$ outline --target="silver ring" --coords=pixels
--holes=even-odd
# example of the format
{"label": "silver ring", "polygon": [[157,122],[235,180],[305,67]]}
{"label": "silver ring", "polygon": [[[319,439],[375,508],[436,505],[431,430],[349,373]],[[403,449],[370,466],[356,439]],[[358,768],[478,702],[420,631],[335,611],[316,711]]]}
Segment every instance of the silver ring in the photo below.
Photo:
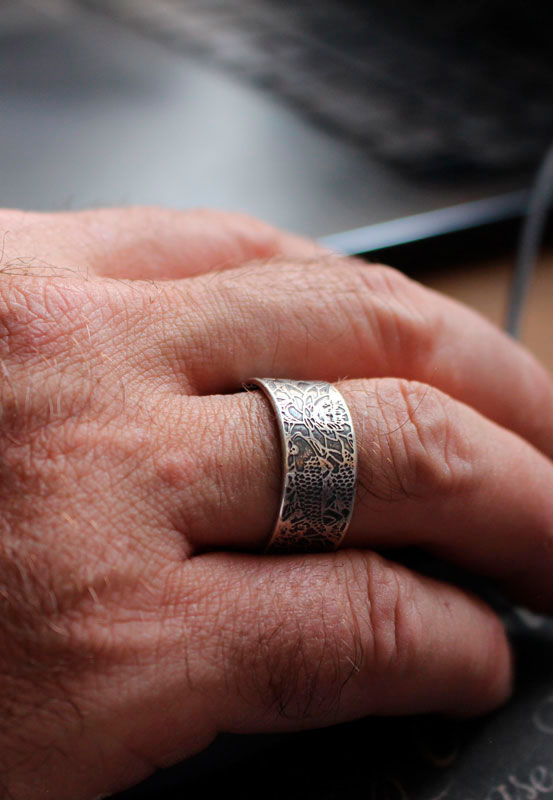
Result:
{"label": "silver ring", "polygon": [[282,447],[283,463],[283,490],[279,514],[267,547],[268,552],[322,552],[336,549],[345,536],[353,511],[356,486],[357,458],[355,436],[351,415],[344,399],[336,387],[330,383],[267,378],[252,378],[247,385],[261,388],[269,399],[276,413]]}

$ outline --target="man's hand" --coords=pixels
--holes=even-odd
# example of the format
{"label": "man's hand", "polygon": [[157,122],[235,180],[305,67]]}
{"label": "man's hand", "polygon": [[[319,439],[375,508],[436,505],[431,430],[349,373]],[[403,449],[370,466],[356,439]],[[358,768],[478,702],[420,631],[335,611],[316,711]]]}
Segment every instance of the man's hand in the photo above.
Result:
{"label": "man's hand", "polygon": [[[500,620],[483,603],[455,587],[425,578],[375,554],[379,548],[412,545],[495,579],[513,596],[540,610],[553,610],[553,389],[549,377],[527,352],[471,311],[414,283],[393,270],[323,253],[312,244],[241,216],[135,209],[52,215],[0,212],[0,683],[0,795],[17,800],[84,800],[123,788],[205,747],[219,731],[253,732],[321,726],[363,715],[424,712],[480,714],[506,700],[512,681],[510,652]],[[241,392],[242,383],[253,375],[338,381],[353,415],[358,440],[360,478],[354,517],[342,551],[331,555],[260,556],[276,515],[281,491],[279,441],[270,407],[260,392]]]}

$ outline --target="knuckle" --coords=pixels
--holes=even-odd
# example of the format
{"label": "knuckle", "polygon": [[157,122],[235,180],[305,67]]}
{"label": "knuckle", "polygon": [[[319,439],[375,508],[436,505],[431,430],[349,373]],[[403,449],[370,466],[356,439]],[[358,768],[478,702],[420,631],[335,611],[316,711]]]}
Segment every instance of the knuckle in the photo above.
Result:
{"label": "knuckle", "polygon": [[427,365],[433,353],[440,334],[440,320],[426,300],[423,288],[397,270],[383,265],[377,265],[366,267],[357,269],[360,284],[359,297],[363,312],[359,317],[364,323],[364,342],[371,340],[376,344],[376,351],[385,354],[385,364],[395,363],[408,364],[414,373],[419,364]]}
{"label": "knuckle", "polygon": [[270,718],[278,717],[293,721],[322,720],[339,712],[344,692],[352,681],[356,686],[371,687],[371,680],[390,674],[401,677],[417,662],[416,641],[422,634],[422,626],[413,597],[414,588],[407,571],[397,567],[391,568],[378,556],[344,552],[324,562],[297,565],[288,572],[285,584],[278,582],[278,594],[271,591],[260,609],[258,600],[246,614],[228,608],[217,616],[217,635],[223,663],[232,663],[232,681],[226,680],[227,689],[244,696]]}
{"label": "knuckle", "polygon": [[397,269],[381,263],[373,264],[368,264],[360,260],[353,259],[353,264],[357,266],[360,279],[369,290],[381,292],[383,294],[396,295],[407,290],[413,283],[406,275]]}
{"label": "knuckle", "polygon": [[382,357],[382,369],[387,370],[390,364],[410,364],[414,371],[421,362],[426,366],[431,358],[440,334],[440,319],[425,298],[424,290],[396,269],[383,265],[370,265],[357,259],[332,256],[307,263],[297,272],[296,285],[291,282],[293,288],[308,299],[300,313],[304,318],[311,305],[316,324],[310,327],[323,333],[326,327],[333,334],[342,328],[347,337],[358,343],[360,352],[365,352],[370,344],[370,351]]}
{"label": "knuckle", "polygon": [[213,237],[214,233],[225,246],[229,263],[254,263],[259,261],[262,263],[268,259],[278,259],[289,235],[270,224],[246,213],[215,210],[211,209],[197,209],[187,213],[193,225],[197,225],[201,233]]}
{"label": "knuckle", "polygon": [[[250,325],[252,308],[263,309],[263,324],[267,339],[273,339],[280,348],[330,346],[338,353],[339,340],[347,341],[349,346],[375,353],[375,372],[388,370],[391,364],[410,364],[414,372],[420,363],[426,368],[431,360],[440,334],[440,318],[426,298],[421,288],[397,271],[389,267],[368,265],[360,261],[332,255],[319,255],[312,258],[287,259],[280,257],[269,261],[252,261],[236,269],[201,276],[187,291],[187,302],[195,304],[200,311],[197,327],[188,341],[196,358],[200,354],[203,367],[210,361],[213,344],[223,338],[228,347],[239,341]],[[208,329],[200,309],[220,306],[224,311],[221,321],[210,319]],[[229,319],[234,334],[229,341]]]}
{"label": "knuckle", "polygon": [[293,720],[320,719],[338,711],[344,686],[362,669],[365,656],[361,629],[356,617],[349,615],[344,590],[348,577],[347,558],[339,558],[323,565],[297,564],[287,572],[284,585],[280,582],[265,598],[261,610],[258,604],[245,615],[233,615],[234,630],[232,636],[234,667],[239,690],[247,693],[265,714]]}
{"label": "knuckle", "polygon": [[[356,402],[357,412],[361,419],[360,456],[360,483],[370,495],[387,500],[403,499],[422,500],[443,496],[450,496],[463,491],[473,478],[474,462],[471,441],[465,432],[458,406],[454,400],[430,385],[401,379],[381,379],[363,383],[363,403]],[[366,403],[367,395],[373,402]]]}
{"label": "knuckle", "polygon": [[369,623],[369,631],[367,638],[371,643],[370,652],[372,657],[367,661],[366,668],[372,675],[392,672],[396,675],[404,674],[416,660],[416,654],[413,643],[419,640],[419,634],[422,633],[420,620],[417,613],[417,604],[414,596],[414,584],[406,569],[396,565],[392,566],[385,563],[380,557],[373,554],[360,567],[364,572],[364,577]]}
{"label": "knuckle", "polygon": [[[390,673],[403,674],[416,659],[416,653],[412,643],[417,641],[421,627],[414,595],[414,583],[407,570],[397,564],[392,566],[375,553],[361,554],[353,552],[340,554],[337,565],[342,573],[338,578],[345,591],[345,602],[341,606],[341,614],[349,620],[348,629],[353,635],[351,639],[357,653],[361,652],[362,657],[355,659],[355,673],[359,673],[364,686],[374,677]],[[342,649],[343,642],[340,636],[339,644]],[[354,651],[350,646],[350,654]]]}
{"label": "knuckle", "polygon": [[186,211],[182,211],[149,206],[137,206],[129,209],[109,212],[116,215],[115,219],[121,219],[124,213],[126,221],[132,223],[137,235],[159,250],[160,228],[165,234],[165,241],[180,244],[183,234],[193,241],[195,236],[226,244],[229,259],[264,258],[271,257],[277,252],[281,234],[278,230],[267,223],[245,213],[216,210],[208,208],[197,208]]}

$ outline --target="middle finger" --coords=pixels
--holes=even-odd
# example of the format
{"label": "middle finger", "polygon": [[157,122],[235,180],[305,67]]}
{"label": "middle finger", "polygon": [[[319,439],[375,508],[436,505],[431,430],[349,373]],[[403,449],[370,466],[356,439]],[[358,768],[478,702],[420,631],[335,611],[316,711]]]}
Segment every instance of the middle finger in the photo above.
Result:
{"label": "middle finger", "polygon": [[[231,391],[253,375],[334,381],[344,378],[400,377],[429,383],[457,399],[467,403],[491,419],[525,437],[545,453],[553,457],[553,385],[547,373],[527,351],[475,312],[418,284],[393,269],[333,257],[302,263],[256,264],[192,279],[175,287],[177,298],[166,311],[173,316],[171,352],[180,354],[172,364],[178,377],[185,372],[198,394],[209,394]],[[200,313],[187,315],[187,324],[183,328],[183,317],[187,309],[200,309]]]}

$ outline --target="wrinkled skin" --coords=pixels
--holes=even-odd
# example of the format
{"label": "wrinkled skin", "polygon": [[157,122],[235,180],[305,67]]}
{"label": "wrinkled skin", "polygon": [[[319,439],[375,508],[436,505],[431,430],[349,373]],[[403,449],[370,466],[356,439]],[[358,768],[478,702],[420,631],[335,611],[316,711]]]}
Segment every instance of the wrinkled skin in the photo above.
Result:
{"label": "wrinkled skin", "polygon": [[[17,800],[86,800],[119,790],[207,746],[218,732],[279,731],[326,725],[363,715],[427,712],[479,715],[507,699],[513,681],[510,651],[500,620],[481,601],[452,586],[428,579],[377,555],[379,548],[412,545],[496,580],[512,596],[546,613],[553,609],[553,389],[548,375],[528,353],[471,311],[412,282],[390,268],[340,258],[249,218],[217,213],[134,209],[50,215],[0,211],[0,691],[0,795]],[[252,375],[339,381],[355,422],[359,451],[359,489],[352,523],[341,549],[335,554],[270,556],[261,554],[278,508],[281,488],[279,443],[272,411],[262,393],[241,391],[243,383]]]}

